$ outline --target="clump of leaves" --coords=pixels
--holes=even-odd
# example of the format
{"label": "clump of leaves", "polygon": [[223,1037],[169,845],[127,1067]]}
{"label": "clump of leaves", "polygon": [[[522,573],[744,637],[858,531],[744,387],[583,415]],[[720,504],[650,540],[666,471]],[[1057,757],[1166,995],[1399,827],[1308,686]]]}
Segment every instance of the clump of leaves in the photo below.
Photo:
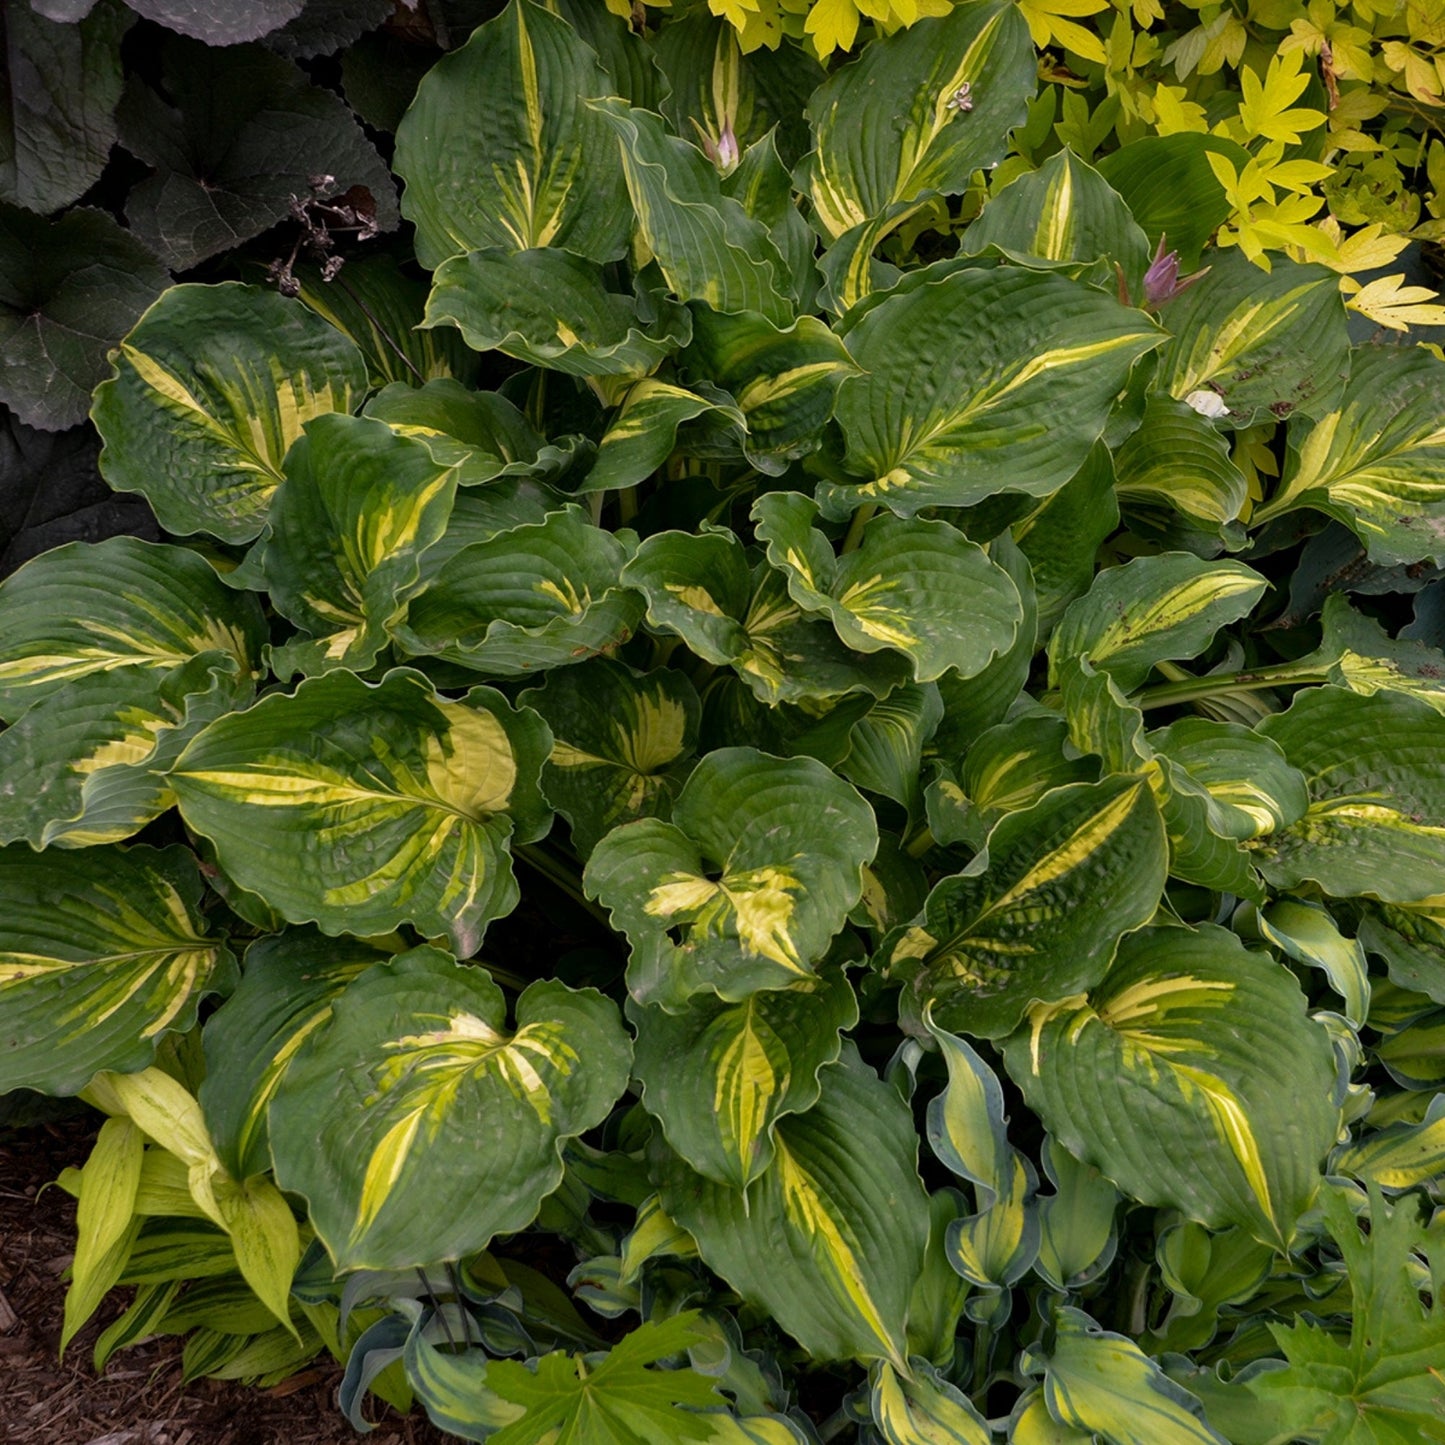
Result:
{"label": "clump of leaves", "polygon": [[[376,207],[306,178],[281,209],[293,229],[173,286],[128,318],[90,406],[109,486],[146,498],[169,539],[74,542],[34,557],[0,587],[0,1087],[82,1097],[109,1116],[83,1170],[67,1339],[116,1285],[136,1290],[95,1359],[155,1332],[186,1334],[186,1371],[274,1381],[326,1348],[347,1364],[340,1404],[361,1424],[371,1390],[475,1441],[1236,1442],[1441,1439],[1439,1202],[1445,1147],[1445,652],[1445,364],[1425,349],[1351,344],[1336,272],[1281,255],[1267,272],[1209,237],[1230,220],[1216,161],[1245,164],[1230,137],[1184,133],[1007,162],[1039,111],[1035,14],[974,0],[877,39],[833,72],[740,49],[726,24],[693,11],[641,34],[600,7],[513,0],[426,73],[394,125],[410,256]],[[178,77],[138,108],[158,127],[202,102]],[[276,43],[254,62],[255,105],[282,89]],[[971,221],[955,206],[993,166],[992,196]]]}

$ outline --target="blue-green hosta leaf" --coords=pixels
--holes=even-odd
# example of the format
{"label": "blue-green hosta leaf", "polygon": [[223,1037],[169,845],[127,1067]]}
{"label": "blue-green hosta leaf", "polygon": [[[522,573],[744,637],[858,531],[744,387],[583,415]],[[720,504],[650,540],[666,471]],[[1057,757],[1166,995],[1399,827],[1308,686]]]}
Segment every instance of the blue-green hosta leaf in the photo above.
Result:
{"label": "blue-green hosta leaf", "polygon": [[423,327],[454,325],[476,351],[496,350],[532,365],[581,377],[642,377],[690,339],[689,311],[666,298],[644,309],[637,297],[608,289],[605,272],[597,263],[559,249],[531,249],[517,253],[496,246],[447,259],[436,270]]}
{"label": "blue-green hosta leaf", "polygon": [[302,304],[260,287],[226,283],[172,287],[143,315],[115,353],[115,375],[96,390],[91,416],[105,444],[99,466],[114,490],[142,492],[167,530],[181,535],[204,531],[232,543],[248,542],[261,532],[271,495],[282,479],[281,461],[309,419],[326,412],[352,412],[367,388],[366,365],[354,343]]}
{"label": "blue-green hosta leaf", "polygon": [[225,1005],[208,1018],[204,1032],[206,1075],[197,1094],[219,1157],[234,1178],[245,1179],[271,1168],[267,1109],[288,1066],[303,1042],[330,1019],[332,1001],[360,974],[386,957],[375,948],[352,938],[329,939],[310,929],[295,929],[257,939],[246,951],[240,983]]}
{"label": "blue-green hosta leaf", "polygon": [[1254,920],[1260,937],[1291,959],[1323,971],[1335,992],[1345,1001],[1344,1015],[1351,1027],[1362,1028],[1369,1011],[1370,987],[1365,949],[1358,939],[1344,936],[1326,909],[1319,904],[1288,897],[1279,899],[1257,913]]}
{"label": "blue-green hosta leaf", "polygon": [[29,707],[60,692],[75,680],[101,674],[136,675],[138,697],[151,696],[156,680],[203,653],[227,653],[236,660],[240,677],[252,677],[267,630],[256,600],[226,587],[205,559],[183,547],[152,544],[132,537],[116,537],[96,544],[70,543],[34,558],[0,584],[0,718],[13,722]]}
{"label": "blue-green hosta leaf", "polygon": [[922,814],[923,800],[920,777],[922,751],[942,716],[943,704],[936,686],[905,683],[875,704],[850,727],[848,756],[837,764],[837,770],[860,788],[892,799],[906,809],[910,822]]}
{"label": "blue-green hosta leaf", "polygon": [[940,1027],[996,1038],[1011,1031],[1034,999],[1060,999],[1093,985],[1104,975],[1121,936],[1149,921],[1158,905],[1164,882],[1166,855],[1163,825],[1146,780],[1118,775],[1100,782],[1055,789],[1031,808],[1006,815],[988,837],[988,866],[980,873],[943,879],[931,893],[921,922],[885,940],[882,951],[889,973],[908,982],[920,1007],[927,1000]]}
{"label": "blue-green hosta leaf", "polygon": [[924,1362],[913,1359],[906,1374],[884,1360],[877,1363],[871,1371],[869,1401],[874,1422],[887,1445],[990,1445],[992,1437],[987,1425],[968,1398]]}
{"label": "blue-green hosta leaf", "polygon": [[423,587],[422,556],[439,541],[449,521],[458,479],[457,467],[439,464],[425,444],[399,435],[380,420],[334,414],[315,418],[288,453],[284,465],[285,481],[274,494],[264,534],[241,570],[262,577],[274,608],[306,631],[272,652],[272,670],[281,678],[345,667],[361,670],[371,667],[406,613],[407,602]]}
{"label": "blue-green hosta leaf", "polygon": [[1089,1282],[1112,1264],[1117,1245],[1114,1223],[1119,1196],[1112,1183],[1093,1167],[1078,1160],[1054,1139],[1046,1137],[1042,1152],[1044,1170],[1056,1192],[1037,1200],[1040,1229],[1039,1251],[1034,1268],[1055,1290],[1066,1291]]}
{"label": "blue-green hosta leaf", "polygon": [[844,518],[859,504],[878,503],[905,517],[928,505],[967,506],[1007,490],[1043,497],[1061,488],[1082,466],[1136,360],[1166,339],[1146,317],[1098,291],[1056,275],[1011,268],[955,270],[933,279],[920,272],[912,285],[873,306],[846,334],[848,349],[865,374],[843,381],[835,411],[847,442],[846,469],[866,479],[855,484],[824,483],[817,494],[826,516]]}
{"label": "blue-green hosta leaf", "polygon": [[518,896],[508,853],[508,839],[533,840],[546,831],[551,816],[541,798],[537,780],[551,740],[545,724],[528,709],[515,710],[497,692],[476,687],[460,702],[445,701],[414,671],[398,668],[374,685],[342,670],[305,681],[293,695],[270,694],[249,711],[220,718],[195,737],[168,776],[188,825],[211,840],[224,871],[292,922],[316,922],[324,933],[372,936],[410,921],[427,937],[445,934],[462,957],[474,952],[489,921],[510,911]]}
{"label": "blue-green hosta leaf", "polygon": [[661,117],[613,98],[591,102],[591,110],[609,126],[616,138],[640,234],[679,300],[704,302],[718,312],[756,312],[782,328],[794,320],[787,265],[764,225],[752,218],[738,201],[724,194],[717,172],[695,145],[668,134]]}
{"label": "blue-green hosta leaf", "polygon": [[[553,980],[532,983],[516,1002],[516,1029],[508,1030],[504,994],[482,968],[459,965],[438,950],[425,948],[370,968],[332,1002],[330,1022],[306,1039],[283,1076],[270,1105],[270,1140],[280,1184],[307,1197],[310,1217],[338,1269],[404,1269],[454,1260],[483,1249],[495,1235],[525,1228],[563,1176],[562,1144],[605,1118],[626,1086],[632,1050],[614,1005],[593,989],[574,991]],[[350,1089],[337,1091],[337,1078],[352,1080]]]}
{"label": "blue-green hosta leaf", "polygon": [[1385,960],[1390,981],[1399,988],[1425,995],[1436,1003],[1445,1005],[1445,909],[1440,908],[1438,899],[1429,899],[1417,905],[1397,906],[1365,901],[1357,935],[1368,951]]}
{"label": "blue-green hosta leaf", "polygon": [[745,1191],[774,1159],[773,1129],[782,1116],[807,1112],[819,1098],[818,1071],[837,1060],[841,1046],[839,1032],[856,1024],[859,1010],[851,987],[841,968],[827,967],[817,976],[780,989],[762,990],[732,1004],[710,996],[693,999],[682,1013],[673,1014],[654,1006],[630,1006],[628,1012],[637,1033],[634,1073],[641,1083],[645,1106],[660,1120],[668,1142],[700,1175]]}
{"label": "blue-green hosta leaf", "polygon": [[796,201],[790,171],[779,156],[775,131],[746,147],[735,169],[721,181],[723,193],[737,201],[749,217],[766,227],[785,265],[779,288],[798,311],[812,310],[819,277],[815,262],[817,240],[814,231],[803,218]]}
{"label": "blue-green hosta leaf", "polygon": [[616,828],[594,848],[583,877],[587,891],[606,906],[633,946],[627,979],[634,999],[677,1010],[694,994],[709,989],[728,1001],[740,1001],[760,988],[781,988],[813,976],[813,967],[862,895],[862,867],[874,856],[879,840],[872,810],[852,787],[812,758],[776,759],[751,748],[735,747],[712,752],[697,765],[674,804],[671,823],[648,818]]}
{"label": "blue-green hosta leaf", "polygon": [[213,719],[249,703],[255,691],[251,675],[241,673],[232,653],[202,653],[166,673],[151,669],[127,668],[81,676],[34,705],[0,736],[0,844],[24,840],[35,848],[73,848],[122,841],[167,810],[175,800],[164,775],[192,736]]}
{"label": "blue-green hosta leaf", "polygon": [[1111,1445],[1229,1445],[1207,1421],[1200,1401],[1174,1382],[1129,1337],[1105,1331],[1080,1310],[1064,1305],[1054,1310],[1052,1346],[1045,1351],[1030,1351],[1025,1357],[1028,1372],[1043,1375],[1043,1400],[1055,1421],[1087,1438],[1107,1441]]}
{"label": "blue-green hosta leaf", "polygon": [[1237,249],[1213,254],[1208,276],[1165,306],[1161,318],[1172,338],[1159,356],[1158,391],[1186,402],[1200,392],[1213,403],[1222,402],[1229,425],[1244,427],[1261,419],[1294,415],[1320,416],[1336,404],[1350,361],[1344,309],[1335,274],[1323,267],[1280,260],[1264,275]]}
{"label": "blue-green hosta leaf", "polygon": [[1237,520],[1247,497],[1247,480],[1231,459],[1227,441],[1211,421],[1183,401],[1166,395],[1150,396],[1140,424],[1114,453],[1117,495],[1126,511],[1140,511],[1147,517],[1170,510],[1217,529]]}
{"label": "blue-green hosta leaf", "polygon": [[1125,940],[1108,975],[1086,994],[1032,1006],[1022,1027],[1002,1045],[1007,1069],[1047,1128],[1075,1157],[1095,1165],[1126,1194],[1143,1203],[1174,1207],[1214,1229],[1239,1223],[1266,1244],[1284,1248],[1318,1188],[1322,1158],[1335,1139],[1340,1110],[1332,1101],[1335,1066],[1328,1034],[1307,1016],[1305,999],[1289,969],[1245,948],[1232,933],[1209,927],[1150,929]]}
{"label": "blue-green hosta leaf", "polygon": [[749,1301],[759,1304],[816,1359],[882,1358],[905,1370],[905,1319],[913,1283],[921,1272],[929,1230],[929,1202],[916,1173],[916,1136],[907,1107],[892,1086],[880,1082],[849,1045],[840,1062],[823,1070],[819,1101],[805,1113],[786,1116],[774,1128],[774,1160],[746,1193],[702,1178],[676,1157],[659,1158],[662,1202],[670,1216],[695,1236],[703,1261]]}
{"label": "blue-green hosta leaf", "polygon": [[200,909],[201,879],[186,849],[97,847],[63,855],[16,846],[0,850],[0,1012],[6,1020],[0,1043],[0,1093],[22,1087],[59,1095],[77,1094],[100,1069],[131,1071],[148,1066],[163,1033],[192,1027],[200,999],[208,993],[229,991],[235,980],[235,963],[222,938],[210,936]]}
{"label": "blue-green hosta leaf", "polygon": [[1392,1191],[1408,1189],[1437,1180],[1445,1170],[1445,1094],[1437,1094],[1431,1101],[1421,1122],[1417,1124],[1396,1124],[1362,1134],[1357,1140],[1337,1151],[1331,1160],[1331,1173],[1351,1176]]}
{"label": "blue-green hosta leaf", "polygon": [[1127,692],[1140,685],[1159,661],[1193,658],[1206,649],[1219,629],[1247,615],[1269,584],[1263,576],[1243,564],[1230,561],[1207,562],[1189,553],[1177,552],[1145,557],[1100,572],[1088,592],[1069,606],[1049,642],[1050,684],[1057,686],[1060,666],[1068,658],[1086,657],[1096,669],[1107,673]]}
{"label": "blue-green hosta leaf", "polygon": [[491,676],[517,676],[575,663],[617,646],[632,635],[644,612],[643,598],[618,580],[629,553],[628,541],[592,525],[583,510],[574,505],[548,515],[542,522],[521,527],[459,549],[426,584],[425,590],[410,604],[406,622],[392,629],[398,644],[409,653],[432,655]]}
{"label": "blue-green hosta leaf", "polygon": [[1304,817],[1254,843],[1259,869],[1278,887],[1291,887],[1309,879],[1333,896],[1366,894],[1390,903],[1413,903],[1440,894],[1445,857],[1445,717],[1414,698],[1383,691],[1367,698],[1333,686],[1300,692],[1288,711],[1265,718],[1258,731],[1281,747],[1287,760],[1305,776],[1311,801]]}
{"label": "blue-green hosta leaf", "polygon": [[721,402],[655,378],[644,378],[629,389],[617,413],[600,441],[596,461],[576,491],[584,493],[632,487],[645,480],[665,462],[676,444],[678,429],[685,423],[708,413],[741,427],[747,426],[743,414],[727,400]]}
{"label": "blue-green hosta leaf", "polygon": [[646,539],[622,573],[622,582],[645,594],[648,626],[680,636],[692,651],[713,664],[731,664],[761,703],[829,700],[859,691],[882,697],[907,675],[906,662],[890,652],[860,656],[844,644],[827,621],[806,612],[789,594],[784,576],[766,563],[751,569],[740,541],[725,529],[704,528],[701,533],[663,532]]}
{"label": "blue-green hosta leaf", "polygon": [[802,316],[784,330],[757,314],[722,314],[701,305],[693,307],[693,338],[679,361],[693,375],[711,380],[734,396],[747,425],[743,446],[749,461],[766,474],[780,474],[787,462],[815,450],[833,413],[838,385],[857,370],[842,340],[816,317]]}
{"label": "blue-green hosta leaf", "polygon": [[541,779],[547,800],[571,825],[573,846],[585,860],[600,838],[616,825],[645,817],[666,817],[687,773],[696,745],[701,704],[684,674],[669,668],[641,676],[612,658],[596,657],[574,668],[550,671],[541,686],[525,692],[520,700],[541,715],[555,739]]}
{"label": "blue-green hosta leaf", "polygon": [[1057,261],[1105,261],[1120,268],[1129,294],[1139,296],[1150,253],[1149,242],[1120,196],[1094,168],[1065,148],[1048,159],[1038,170],[1019,175],[987,202],[983,214],[964,232],[963,251],[975,255],[994,244],[1006,253]]}
{"label": "blue-green hosta leaf", "polygon": [[759,537],[767,543],[769,560],[786,576],[791,598],[805,610],[826,615],[849,648],[866,654],[889,648],[909,657],[915,681],[929,683],[951,669],[964,678],[975,675],[1013,643],[1024,610],[1012,579],[959,531],[945,521],[906,520],[887,514],[873,518],[863,530],[860,546],[836,558],[830,542],[811,525],[819,512],[815,502],[796,492],[771,492],[761,497],[752,509]]}
{"label": "blue-green hosta leaf", "polygon": [[[546,442],[513,404],[497,392],[473,391],[452,378],[444,376],[418,388],[400,381],[385,387],[368,401],[363,413],[387,423],[398,435],[423,441],[439,464],[457,467],[457,486],[471,487],[505,478],[553,480],[570,469],[576,456],[578,438],[564,438],[555,443]],[[435,337],[443,332],[421,333]]]}
{"label": "blue-green hosta leaf", "polygon": [[417,255],[423,266],[435,271],[448,257],[489,247],[518,251],[551,246],[602,263],[624,255],[632,223],[616,147],[606,126],[586,105],[589,97],[613,94],[613,82],[599,66],[597,55],[565,21],[527,0],[513,0],[499,16],[476,29],[466,45],[443,58],[424,78],[397,132],[396,169],[405,182],[402,211],[417,227]]}

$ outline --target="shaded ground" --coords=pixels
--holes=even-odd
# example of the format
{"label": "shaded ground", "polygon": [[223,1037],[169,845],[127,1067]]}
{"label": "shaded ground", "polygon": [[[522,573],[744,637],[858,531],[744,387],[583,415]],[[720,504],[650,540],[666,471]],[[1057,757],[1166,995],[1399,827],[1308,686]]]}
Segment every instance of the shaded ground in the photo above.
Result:
{"label": "shaded ground", "polygon": [[[94,1133],[90,1121],[82,1119],[0,1133],[0,1441],[5,1445],[357,1445],[359,1439],[332,1403],[340,1371],[329,1361],[267,1392],[207,1379],[181,1385],[180,1340],[157,1340],[116,1354],[104,1378],[94,1376],[89,1359],[96,1334],[119,1311],[110,1301],[74,1342],[62,1362],[57,1356],[65,1286],[60,1277],[73,1250],[74,1201],[57,1189],[39,1191],[67,1165],[83,1163]],[[420,1417],[403,1420],[391,1415],[367,1438],[368,1445],[439,1445],[452,1441]]]}

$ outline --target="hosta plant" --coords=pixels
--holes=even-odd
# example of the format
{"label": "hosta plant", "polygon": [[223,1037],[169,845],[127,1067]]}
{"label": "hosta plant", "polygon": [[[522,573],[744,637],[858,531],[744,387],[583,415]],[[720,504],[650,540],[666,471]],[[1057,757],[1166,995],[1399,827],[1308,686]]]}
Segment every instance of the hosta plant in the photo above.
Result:
{"label": "hosta plant", "polygon": [[1230,211],[1214,159],[1235,145],[1201,133],[1128,140],[1096,168],[1078,146],[999,170],[1040,101],[1034,12],[972,0],[875,39],[831,71],[742,52],[725,23],[691,11],[651,29],[579,0],[512,0],[425,74],[395,128],[403,239],[337,241],[302,197],[292,215],[324,265],[254,247],[165,289],[127,328],[90,405],[109,486],[145,498],[164,533],[67,544],[33,557],[0,588],[0,1088],[81,1097],[105,1116],[91,1158],[60,1181],[79,1201],[67,1341],[115,1286],[134,1287],[95,1358],[154,1333],[185,1334],[187,1371],[274,1381],[326,1348],[346,1364],[339,1403],[363,1427],[374,1392],[471,1441],[634,1445],[668,1441],[1357,1445],[1445,1439],[1445,1068],[1445,363],[1421,346],[1352,345],[1334,270],[1208,242]]}

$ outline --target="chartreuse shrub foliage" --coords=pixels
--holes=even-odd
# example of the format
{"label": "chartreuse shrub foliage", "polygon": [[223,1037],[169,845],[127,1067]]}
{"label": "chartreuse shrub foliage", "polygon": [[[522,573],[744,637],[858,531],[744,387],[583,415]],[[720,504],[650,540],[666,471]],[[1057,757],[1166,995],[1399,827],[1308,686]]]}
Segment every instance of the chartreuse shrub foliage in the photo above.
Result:
{"label": "chartreuse shrub foliage", "polygon": [[[115,1285],[135,1288],[95,1358],[152,1333],[185,1334],[188,1372],[277,1380],[325,1348],[347,1363],[341,1404],[359,1422],[370,1390],[493,1445],[823,1441],[1339,1445],[1445,1439],[1445,1067],[1445,363],[1420,346],[1350,345],[1338,274],[1237,201],[1246,173],[1379,198],[1377,163],[1422,165],[1424,10],[1117,11],[972,0],[921,18],[891,10],[847,64],[752,48],[755,10],[655,16],[640,35],[599,5],[511,2],[424,75],[394,137],[414,253],[342,247],[343,267],[274,266],[286,291],[214,276],[164,289],[117,347],[91,407],[110,486],[144,495],[171,540],[70,543],[27,562],[0,591],[0,1087],[83,1097],[107,1116],[89,1161],[61,1181],[80,1201],[67,1339]],[[1302,92],[1325,35],[1349,141]],[[1088,61],[1051,133],[1058,68],[1039,80],[1041,40]],[[823,0],[789,25],[848,42],[851,10]],[[1186,89],[1143,81],[1165,20]],[[1300,41],[1256,63],[1281,28]]]}

